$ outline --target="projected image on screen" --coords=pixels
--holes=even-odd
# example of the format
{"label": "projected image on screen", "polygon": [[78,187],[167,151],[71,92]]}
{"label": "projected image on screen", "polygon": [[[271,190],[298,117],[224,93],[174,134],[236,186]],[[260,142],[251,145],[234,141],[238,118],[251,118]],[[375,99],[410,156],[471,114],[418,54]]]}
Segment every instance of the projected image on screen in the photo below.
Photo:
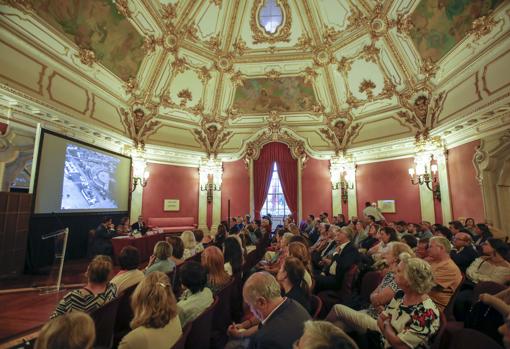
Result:
{"label": "projected image on screen", "polygon": [[115,176],[120,161],[118,158],[111,156],[72,144],[68,144],[66,150],[64,172],[64,177],[62,191],[61,210],[89,209],[117,209],[118,205],[113,196],[116,183]]}

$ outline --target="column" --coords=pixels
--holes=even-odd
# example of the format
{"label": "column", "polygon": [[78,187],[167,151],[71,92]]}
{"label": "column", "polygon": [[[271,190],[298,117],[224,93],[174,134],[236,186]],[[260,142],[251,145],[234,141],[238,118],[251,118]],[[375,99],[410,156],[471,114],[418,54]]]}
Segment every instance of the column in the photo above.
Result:
{"label": "column", "polygon": [[433,224],[435,223],[434,200],[432,191],[427,188],[425,184],[419,186],[420,201],[421,213],[421,219],[432,223]]}
{"label": "column", "polygon": [[298,210],[297,216],[299,217],[295,217],[296,225],[300,223],[303,216],[302,211],[302,173],[303,159],[299,156],[297,163],[297,182],[298,187],[297,198],[297,206],[298,204],[297,212]]}
{"label": "column", "polygon": [[441,204],[443,224],[447,225],[448,222],[452,221],[452,212],[450,195],[449,186],[447,166],[447,161],[446,156],[442,156],[437,160],[438,168],[439,185],[441,193]]}
{"label": "column", "polygon": [[357,192],[357,186],[355,178],[355,174],[352,181],[353,187],[353,188],[348,190],[347,195],[348,193],[348,210],[346,219],[350,219],[351,217],[356,216],[357,218],[358,214],[357,199],[356,190]]}
{"label": "column", "polygon": [[221,160],[219,160],[214,164],[213,175],[213,181],[214,189],[213,194],[212,225],[210,234],[216,234],[217,228],[221,221],[221,193],[222,175],[223,173]]}
{"label": "column", "polygon": [[250,210],[250,214],[253,220],[255,218],[254,203],[254,161],[250,157],[249,161],[248,166],[250,182],[250,196],[249,200]]}
{"label": "column", "polygon": [[207,222],[207,190],[201,190],[207,187],[208,183],[208,172],[206,164],[202,164],[199,169],[199,183],[200,187],[199,194],[198,220],[198,229],[204,230],[204,232],[208,231]]}
{"label": "column", "polygon": [[135,190],[131,192],[130,222],[136,222],[142,211],[142,206],[143,188],[149,179],[150,174],[148,172],[147,167],[147,163],[145,159],[144,152],[141,150],[133,149],[131,155],[132,153],[132,177],[131,190],[133,190],[134,183],[135,179],[137,184]]}
{"label": "column", "polygon": [[337,215],[342,213],[341,191],[341,189],[334,189],[332,186],[332,192],[331,190],[332,198],[332,212],[333,216],[337,216]]}
{"label": "column", "polygon": [[141,185],[137,185],[136,189],[131,193],[130,220],[131,223],[137,222],[139,216],[141,215],[142,211],[142,209],[143,187]]}

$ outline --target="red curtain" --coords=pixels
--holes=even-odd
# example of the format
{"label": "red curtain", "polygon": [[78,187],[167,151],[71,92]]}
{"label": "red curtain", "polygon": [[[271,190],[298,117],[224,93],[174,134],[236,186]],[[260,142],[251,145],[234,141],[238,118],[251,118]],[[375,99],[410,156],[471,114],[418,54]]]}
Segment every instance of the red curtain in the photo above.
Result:
{"label": "red curtain", "polygon": [[254,206],[256,218],[260,219],[260,213],[268,192],[272,174],[273,163],[276,162],[281,183],[285,199],[294,217],[297,217],[297,160],[293,159],[288,146],[282,143],[272,142],[262,148],[260,158],[254,161]]}

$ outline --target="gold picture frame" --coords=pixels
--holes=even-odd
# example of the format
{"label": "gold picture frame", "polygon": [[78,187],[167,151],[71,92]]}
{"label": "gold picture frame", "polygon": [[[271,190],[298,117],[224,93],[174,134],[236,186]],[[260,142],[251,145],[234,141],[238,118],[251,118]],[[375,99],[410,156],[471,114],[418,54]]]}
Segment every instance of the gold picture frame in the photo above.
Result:
{"label": "gold picture frame", "polygon": [[378,200],[377,202],[377,206],[381,213],[396,213],[396,211],[395,200]]}

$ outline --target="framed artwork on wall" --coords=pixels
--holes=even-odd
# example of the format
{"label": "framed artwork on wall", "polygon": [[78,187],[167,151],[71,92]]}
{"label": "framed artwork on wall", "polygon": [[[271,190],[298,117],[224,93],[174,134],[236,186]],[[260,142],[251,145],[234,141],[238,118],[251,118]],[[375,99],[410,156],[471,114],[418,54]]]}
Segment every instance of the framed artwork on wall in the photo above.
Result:
{"label": "framed artwork on wall", "polygon": [[164,211],[179,211],[180,209],[180,200],[178,199],[165,199],[164,202]]}
{"label": "framed artwork on wall", "polygon": [[377,206],[379,209],[381,213],[396,213],[395,200],[378,200],[377,202]]}

